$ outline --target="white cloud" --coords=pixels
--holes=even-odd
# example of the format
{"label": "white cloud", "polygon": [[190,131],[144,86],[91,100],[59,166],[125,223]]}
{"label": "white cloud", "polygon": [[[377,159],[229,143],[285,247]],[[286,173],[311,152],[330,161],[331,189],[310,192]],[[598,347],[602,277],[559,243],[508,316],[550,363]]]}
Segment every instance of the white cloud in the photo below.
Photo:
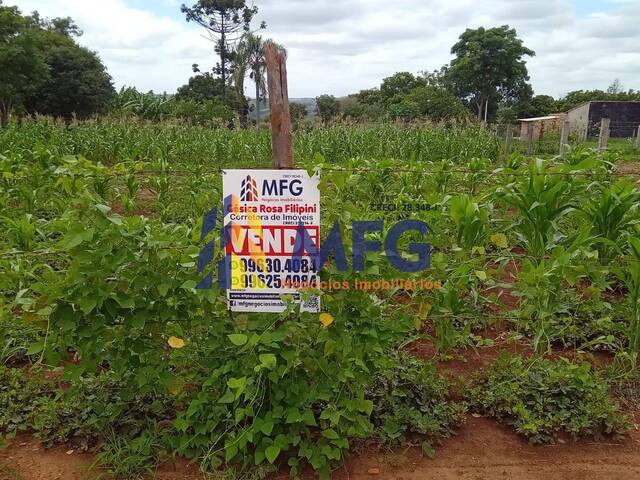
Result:
{"label": "white cloud", "polygon": [[[450,49],[465,28],[508,24],[516,28],[525,45],[536,51],[536,56],[527,61],[535,92],[558,96],[574,89],[605,88],[615,78],[619,78],[625,87],[639,89],[640,67],[640,30],[636,27],[640,19],[640,3],[627,0],[609,0],[599,4],[598,11],[586,16],[577,16],[569,0],[483,0],[452,0],[445,2],[430,0],[341,0],[255,0],[260,9],[260,19],[267,20],[268,28],[264,35],[275,39],[289,48],[289,91],[293,97],[312,96],[327,93],[341,95],[378,85],[383,77],[402,70],[416,71],[437,69],[450,60]],[[169,17],[136,7],[124,0],[13,0],[25,11],[37,9],[45,16],[72,16],[86,33],[79,41],[100,53],[117,85],[134,85],[143,90],[173,91],[190,76],[193,62],[209,69],[216,61],[212,45],[195,25],[186,23],[179,12],[180,0],[158,0],[163,12],[175,10],[175,16]]]}

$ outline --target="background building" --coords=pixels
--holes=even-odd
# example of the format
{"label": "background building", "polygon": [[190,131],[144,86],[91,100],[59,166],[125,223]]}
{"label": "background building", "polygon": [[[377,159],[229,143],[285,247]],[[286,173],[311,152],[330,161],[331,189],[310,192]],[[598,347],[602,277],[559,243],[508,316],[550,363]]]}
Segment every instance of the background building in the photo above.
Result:
{"label": "background building", "polygon": [[557,113],[542,117],[522,118],[517,120],[520,122],[520,139],[527,139],[529,126],[533,129],[532,134],[532,140],[539,140],[544,137],[545,133],[561,131],[563,123],[566,117],[566,113]]}
{"label": "background building", "polygon": [[567,117],[570,123],[571,132],[577,132],[582,138],[597,136],[599,132],[600,124],[602,118],[610,118],[610,137],[621,138],[627,138],[635,136],[640,125],[640,102],[636,101],[591,101],[569,110]]}

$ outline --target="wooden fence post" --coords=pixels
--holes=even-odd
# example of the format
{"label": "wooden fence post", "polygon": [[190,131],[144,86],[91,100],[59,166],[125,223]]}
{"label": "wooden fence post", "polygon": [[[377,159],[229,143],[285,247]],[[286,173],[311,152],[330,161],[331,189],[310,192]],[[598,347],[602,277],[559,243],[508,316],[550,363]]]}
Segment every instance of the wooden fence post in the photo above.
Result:
{"label": "wooden fence post", "polygon": [[563,123],[561,136],[560,147],[560,156],[564,159],[568,150],[569,146],[569,137],[570,123],[567,119]]}
{"label": "wooden fence post", "polygon": [[533,137],[534,127],[533,122],[527,122],[527,156],[532,156],[533,152]]}
{"label": "wooden fence post", "polygon": [[512,125],[508,124],[506,128],[506,134],[504,152],[505,150],[505,156],[508,158],[511,152],[511,149],[513,137]]}
{"label": "wooden fence post", "polygon": [[267,73],[268,88],[270,111],[270,121],[272,133],[272,145],[273,169],[293,169],[293,156],[291,122],[289,106],[286,61],[286,51],[271,41],[267,41],[264,48]]}
{"label": "wooden fence post", "polygon": [[640,125],[638,125],[637,133],[636,135],[635,144],[636,148],[640,148]]}
{"label": "wooden fence post", "polygon": [[601,121],[599,137],[598,150],[599,152],[603,152],[607,149],[609,136],[610,118],[602,118]]}

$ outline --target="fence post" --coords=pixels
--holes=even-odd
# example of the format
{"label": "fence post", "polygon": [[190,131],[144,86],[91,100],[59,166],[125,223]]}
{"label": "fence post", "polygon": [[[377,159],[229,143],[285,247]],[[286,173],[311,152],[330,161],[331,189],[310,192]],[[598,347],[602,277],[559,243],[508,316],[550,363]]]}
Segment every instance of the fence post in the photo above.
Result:
{"label": "fence post", "polygon": [[532,156],[533,152],[533,133],[534,129],[533,122],[527,122],[527,156]]}
{"label": "fence post", "polygon": [[267,73],[270,114],[270,121],[272,133],[272,145],[273,169],[293,169],[293,157],[291,123],[289,106],[286,61],[286,51],[271,41],[267,41],[264,48]]}
{"label": "fence post", "polygon": [[601,121],[599,138],[598,151],[601,152],[605,151],[607,149],[609,136],[610,118],[602,118]]}
{"label": "fence post", "polygon": [[506,158],[510,156],[513,136],[512,125],[508,124],[506,128],[506,133],[504,150]]}
{"label": "fence post", "polygon": [[637,133],[636,135],[635,144],[636,148],[640,148],[640,125],[638,125]]}
{"label": "fence post", "polygon": [[564,159],[568,150],[569,146],[569,139],[570,123],[567,119],[563,123],[561,136],[560,147],[560,156]]}

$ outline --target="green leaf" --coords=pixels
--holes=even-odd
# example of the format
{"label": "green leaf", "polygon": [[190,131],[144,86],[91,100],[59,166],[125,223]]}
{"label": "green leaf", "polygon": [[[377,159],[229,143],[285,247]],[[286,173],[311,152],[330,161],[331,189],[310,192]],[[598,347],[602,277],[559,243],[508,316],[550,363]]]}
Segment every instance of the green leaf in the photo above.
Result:
{"label": "green leaf", "polygon": [[27,350],[27,355],[34,355],[43,351],[44,347],[44,340],[42,340],[35,343],[31,344]]}
{"label": "green leaf", "polygon": [[247,335],[243,334],[232,334],[228,335],[229,340],[235,345],[238,346],[242,346],[246,344],[248,340],[248,339]]}
{"label": "green leaf", "polygon": [[308,426],[316,426],[317,424],[312,409],[308,409],[303,412],[302,417],[302,421]]}
{"label": "green leaf", "polygon": [[232,390],[228,389],[225,393],[218,401],[218,403],[225,404],[233,403],[235,399],[235,396]]}
{"label": "green leaf", "polygon": [[270,353],[268,354],[260,354],[259,357],[260,362],[263,367],[268,369],[270,370],[274,369],[277,365],[277,360],[275,355]]}
{"label": "green leaf", "polygon": [[93,311],[97,304],[95,297],[91,296],[83,297],[76,302],[77,304],[85,315],[89,314]]}
{"label": "green leaf", "polygon": [[260,431],[266,435],[268,435],[267,436],[271,434],[273,430],[274,424],[272,420],[265,420],[260,427]]}
{"label": "green leaf", "polygon": [[335,430],[332,429],[322,430],[322,435],[326,438],[330,439],[335,440],[340,438],[338,434]]}
{"label": "green leaf", "polygon": [[423,451],[429,458],[433,459],[435,456],[435,450],[430,442],[426,441],[423,441],[421,446]]}
{"label": "green leaf", "polygon": [[273,464],[276,459],[281,451],[280,447],[275,445],[271,445],[265,449],[265,455],[270,464]]}
{"label": "green leaf", "polygon": [[508,248],[508,240],[505,234],[501,233],[495,233],[497,234],[491,235],[490,239],[493,244],[498,247],[504,249]]}
{"label": "green leaf", "polygon": [[164,283],[157,286],[157,287],[161,297],[165,297],[167,293],[171,286],[168,284]]}
{"label": "green leaf", "polygon": [[236,441],[225,448],[225,460],[227,463],[229,462],[237,455],[238,451],[238,447]]}

